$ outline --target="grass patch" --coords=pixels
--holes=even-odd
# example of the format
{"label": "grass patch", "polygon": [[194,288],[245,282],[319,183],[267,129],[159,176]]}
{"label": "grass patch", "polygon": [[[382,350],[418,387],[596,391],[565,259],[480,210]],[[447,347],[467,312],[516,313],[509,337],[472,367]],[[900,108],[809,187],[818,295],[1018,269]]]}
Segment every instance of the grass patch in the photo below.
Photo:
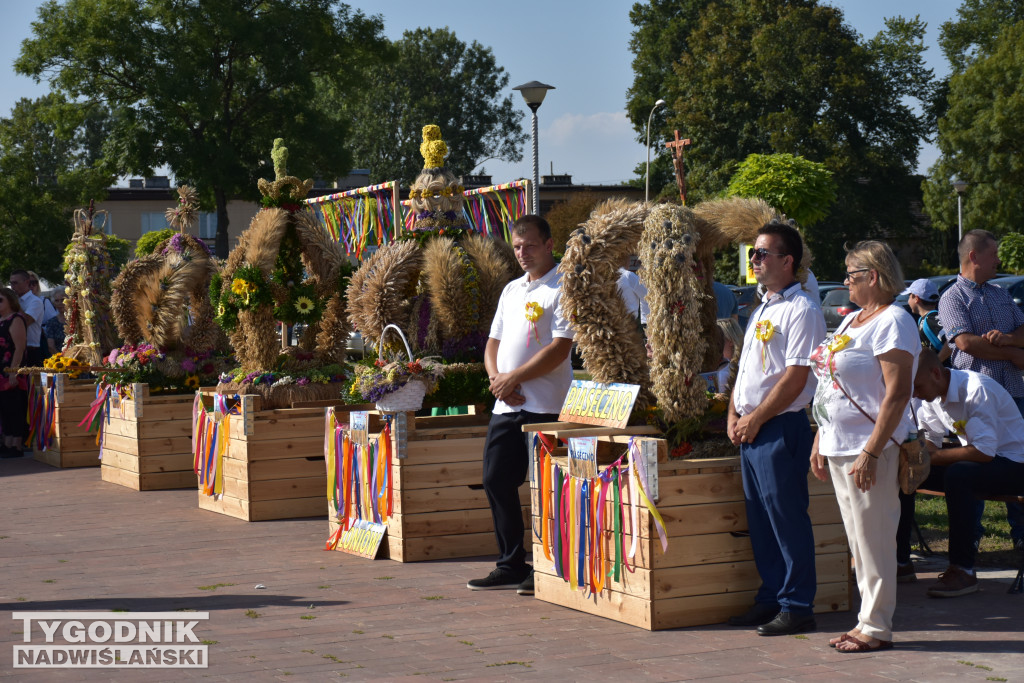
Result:
{"label": "grass patch", "polygon": [[252,609],[247,609],[245,613],[246,617],[254,619],[258,618],[262,615]]}
{"label": "grass patch", "polygon": [[330,654],[323,654],[322,658],[328,659],[336,663],[343,664],[350,663],[335,656]]}
{"label": "grass patch", "polygon": [[[1005,504],[989,501],[986,505],[982,521],[984,532],[976,559],[976,566],[987,567],[1016,567],[1018,562],[1017,552],[1013,548],[1009,526],[1006,516]],[[944,498],[920,494],[916,497],[915,517],[923,537],[933,551],[944,553],[948,552],[948,517]],[[912,535],[912,545],[917,543],[916,535]]]}
{"label": "grass patch", "polygon": [[27,600],[27,598],[23,597],[18,597],[17,596],[16,601],[21,602],[26,602]]}
{"label": "grass patch", "polygon": [[69,562],[69,560],[63,559],[59,559],[58,562],[61,563],[65,563]]}
{"label": "grass patch", "polygon": [[391,580],[395,578],[392,576],[381,576],[379,577],[375,577],[375,580]]}
{"label": "grass patch", "polygon": [[209,591],[214,591],[218,589],[218,588],[234,586],[237,584],[231,583],[218,583],[206,586],[202,586],[196,587],[200,590]]}
{"label": "grass patch", "polygon": [[384,634],[380,637],[389,639],[394,640],[395,636],[388,634]]}
{"label": "grass patch", "polygon": [[331,585],[321,585],[317,587],[320,589],[330,589],[331,587]]}
{"label": "grass patch", "polygon": [[444,596],[436,595],[432,596],[423,596],[422,599],[426,600],[430,600],[434,601],[439,600],[444,600],[445,598]]}
{"label": "grass patch", "polygon": [[474,644],[473,642],[465,640],[460,640],[459,643],[469,646],[473,646]]}
{"label": "grass patch", "polygon": [[353,630],[352,633],[355,634],[364,634],[364,631],[362,630]]}
{"label": "grass patch", "polygon": [[54,579],[46,579],[48,580],[43,580],[43,583],[52,584],[56,583],[56,580]]}
{"label": "grass patch", "polygon": [[529,668],[532,668],[532,660],[528,661],[509,661],[494,663],[486,665],[488,667],[494,667],[514,665],[518,665]]}
{"label": "grass patch", "polygon": [[315,654],[315,651],[311,649],[305,649],[301,651],[304,653]]}
{"label": "grass patch", "polygon": [[219,641],[215,640],[211,640],[205,639],[200,641],[202,645],[215,645],[219,643]]}
{"label": "grass patch", "polygon": [[992,681],[1005,682],[1009,679],[1007,679],[1003,677],[992,676],[986,677],[987,682],[988,681]]}
{"label": "grass patch", "polygon": [[313,620],[317,618],[316,616],[312,615],[304,615],[300,616],[300,619],[307,620]]}
{"label": "grass patch", "polygon": [[809,640],[809,637],[805,635],[803,635],[798,634],[793,637],[797,639]]}

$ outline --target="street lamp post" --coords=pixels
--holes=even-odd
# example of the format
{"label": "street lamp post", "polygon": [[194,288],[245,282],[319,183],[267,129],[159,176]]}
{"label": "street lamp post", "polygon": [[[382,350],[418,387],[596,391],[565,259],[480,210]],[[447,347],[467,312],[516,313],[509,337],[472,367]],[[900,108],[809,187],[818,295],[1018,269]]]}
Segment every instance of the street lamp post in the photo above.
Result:
{"label": "street lamp post", "polygon": [[962,202],[962,197],[969,184],[965,181],[956,178],[952,183],[953,188],[957,194],[958,216],[958,245],[963,235]]}
{"label": "street lamp post", "polygon": [[513,90],[519,90],[532,113],[533,191],[533,213],[539,215],[540,211],[539,202],[539,170],[538,147],[538,124],[537,111],[544,99],[547,91],[555,87],[536,81],[531,82],[514,87]]}
{"label": "street lamp post", "polygon": [[666,102],[662,99],[658,99],[650,112],[647,124],[647,158],[645,176],[646,181],[645,188],[645,203],[649,203],[649,182],[650,160],[650,131],[653,114],[657,108],[666,104]]}

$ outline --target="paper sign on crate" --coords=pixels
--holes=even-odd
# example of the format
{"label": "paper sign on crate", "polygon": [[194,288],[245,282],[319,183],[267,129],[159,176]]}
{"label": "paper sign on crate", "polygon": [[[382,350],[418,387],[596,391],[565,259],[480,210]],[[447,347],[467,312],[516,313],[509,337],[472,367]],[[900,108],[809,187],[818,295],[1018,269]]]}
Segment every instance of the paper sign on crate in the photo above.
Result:
{"label": "paper sign on crate", "polygon": [[587,380],[574,380],[568,392],[559,416],[560,421],[620,428],[626,427],[639,390],[639,385],[616,384],[602,384]]}
{"label": "paper sign on crate", "polygon": [[369,413],[366,411],[354,411],[349,413],[350,427],[350,439],[354,444],[365,445],[368,443],[368,419]]}
{"label": "paper sign on crate", "polygon": [[584,479],[593,479],[598,476],[597,459],[597,437],[571,437],[569,441],[569,473],[572,477]]}
{"label": "paper sign on crate", "polygon": [[375,559],[387,529],[387,525],[382,523],[375,523],[359,519],[352,519],[350,528],[341,535],[336,549],[371,559]]}

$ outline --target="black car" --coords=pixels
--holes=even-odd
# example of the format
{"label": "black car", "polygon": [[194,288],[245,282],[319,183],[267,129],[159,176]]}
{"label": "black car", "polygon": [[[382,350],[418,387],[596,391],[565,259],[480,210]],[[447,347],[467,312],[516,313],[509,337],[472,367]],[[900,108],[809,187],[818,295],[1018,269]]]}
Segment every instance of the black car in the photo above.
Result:
{"label": "black car", "polygon": [[827,331],[831,332],[836,330],[846,316],[851,313],[860,309],[858,305],[852,302],[849,297],[849,288],[844,286],[830,290],[825,296],[822,302],[822,310],[826,325]]}
{"label": "black car", "polygon": [[1000,287],[1007,290],[1017,305],[1024,311],[1024,276],[1017,276],[999,277],[989,281],[989,283]]}

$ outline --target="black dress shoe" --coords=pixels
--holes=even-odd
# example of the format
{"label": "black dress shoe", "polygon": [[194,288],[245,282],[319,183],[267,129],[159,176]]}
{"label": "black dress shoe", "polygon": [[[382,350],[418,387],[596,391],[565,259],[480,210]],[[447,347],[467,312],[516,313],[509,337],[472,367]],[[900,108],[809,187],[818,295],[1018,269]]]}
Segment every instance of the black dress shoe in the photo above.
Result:
{"label": "black dress shoe", "polygon": [[816,630],[816,622],[813,615],[799,615],[788,612],[780,612],[773,620],[758,627],[757,631],[758,635],[765,636],[791,635]]}
{"label": "black dress shoe", "polygon": [[779,607],[776,605],[770,605],[762,603],[755,603],[747,612],[742,615],[729,617],[727,623],[732,626],[749,627],[762,625],[771,622],[779,613]]}

